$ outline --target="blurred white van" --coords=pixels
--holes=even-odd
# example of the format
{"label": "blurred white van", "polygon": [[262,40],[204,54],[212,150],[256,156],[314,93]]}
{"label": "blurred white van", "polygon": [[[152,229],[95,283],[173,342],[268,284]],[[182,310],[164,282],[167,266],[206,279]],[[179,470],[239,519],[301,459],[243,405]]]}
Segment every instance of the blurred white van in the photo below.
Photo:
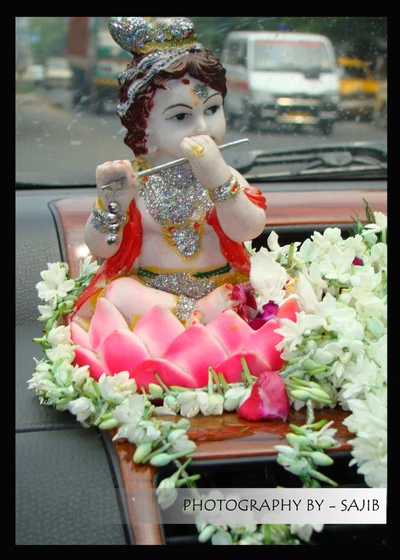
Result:
{"label": "blurred white van", "polygon": [[339,80],[335,53],[331,41],[326,37],[318,34],[287,32],[239,31],[228,34],[220,60],[226,69],[228,93],[225,99],[225,112],[228,122],[239,123],[239,127],[254,130],[269,124],[300,126],[311,125],[319,127],[324,134],[331,134],[333,125],[338,118]]}

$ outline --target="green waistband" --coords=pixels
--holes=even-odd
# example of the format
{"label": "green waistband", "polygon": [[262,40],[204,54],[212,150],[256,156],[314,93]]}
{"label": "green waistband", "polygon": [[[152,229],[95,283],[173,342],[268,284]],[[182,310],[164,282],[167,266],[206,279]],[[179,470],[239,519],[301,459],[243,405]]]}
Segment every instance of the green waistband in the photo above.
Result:
{"label": "green waistband", "polygon": [[[198,278],[209,278],[213,276],[220,275],[229,272],[231,269],[231,265],[228,263],[222,267],[208,271],[202,272],[196,272],[192,274],[193,277]],[[137,275],[148,278],[155,278],[161,274],[152,272],[140,267],[137,270]]]}

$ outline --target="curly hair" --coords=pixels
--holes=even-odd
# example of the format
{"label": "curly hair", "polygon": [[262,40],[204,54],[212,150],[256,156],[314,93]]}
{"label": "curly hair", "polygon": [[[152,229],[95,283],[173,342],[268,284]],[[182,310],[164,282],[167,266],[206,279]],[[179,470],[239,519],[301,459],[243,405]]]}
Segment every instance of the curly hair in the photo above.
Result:
{"label": "curly hair", "polygon": [[[136,157],[147,154],[146,136],[147,121],[153,106],[153,100],[157,89],[163,88],[166,81],[173,79],[178,79],[187,74],[209,86],[220,93],[224,99],[227,92],[225,70],[212,51],[202,46],[197,45],[188,51],[181,59],[166,70],[162,70],[151,79],[136,95],[125,115],[120,117],[121,123],[128,130],[123,142],[133,151]],[[120,102],[125,102],[128,98],[128,90],[133,80],[128,80],[119,87],[118,93]],[[136,56],[128,66],[127,70],[136,66],[145,55]],[[141,79],[145,73],[140,73],[135,79]]]}

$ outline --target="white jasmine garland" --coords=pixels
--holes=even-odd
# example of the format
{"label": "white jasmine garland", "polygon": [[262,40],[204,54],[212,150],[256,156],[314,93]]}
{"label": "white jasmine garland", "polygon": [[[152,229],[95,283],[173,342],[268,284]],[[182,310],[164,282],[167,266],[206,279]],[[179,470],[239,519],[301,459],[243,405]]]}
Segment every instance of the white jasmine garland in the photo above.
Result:
{"label": "white jasmine garland", "polygon": [[285,348],[291,351],[295,351],[298,346],[303,342],[304,335],[310,334],[312,331],[317,330],[324,325],[324,321],[322,317],[315,315],[307,314],[303,311],[297,314],[297,321],[292,321],[286,318],[282,318],[281,322],[283,326],[275,330],[275,332],[283,336],[283,340],[275,347],[279,350]]}
{"label": "white jasmine garland", "polygon": [[74,347],[70,344],[62,343],[55,347],[48,349],[46,352],[47,357],[53,362],[62,361],[71,363],[75,356],[74,351]]}
{"label": "white jasmine garland", "polygon": [[[279,260],[279,253],[284,254],[289,253],[290,245],[282,246],[282,248],[279,244],[279,240],[278,236],[274,230],[269,235],[267,240],[267,244],[269,251],[275,260]],[[294,248],[301,246],[300,242],[294,242]]]}
{"label": "white jasmine garland", "polygon": [[241,385],[237,386],[232,386],[225,392],[224,397],[224,407],[225,411],[233,411],[237,409],[247,398],[251,391],[251,387],[247,388]]}
{"label": "white jasmine garland", "polygon": [[181,415],[185,417],[190,418],[196,416],[200,411],[200,404],[198,398],[198,392],[194,391],[186,391],[182,393],[177,397],[176,402]]}
{"label": "white jasmine garland", "polygon": [[121,404],[127,396],[136,392],[137,388],[136,381],[129,377],[129,372],[125,371],[112,376],[108,376],[104,373],[99,379],[100,393],[102,397],[106,402],[115,404],[116,405]]}
{"label": "white jasmine garland", "polygon": [[41,321],[46,321],[52,317],[54,313],[54,310],[52,305],[39,305],[38,308],[40,315],[41,316],[37,319]]}
{"label": "white jasmine garland", "polygon": [[387,245],[383,243],[377,243],[371,247],[370,256],[371,264],[378,269],[385,269],[387,266]]}
{"label": "white jasmine garland", "polygon": [[182,429],[177,429],[172,431],[168,438],[168,442],[172,443],[171,450],[172,453],[179,453],[183,451],[189,454],[195,450],[195,445],[189,438],[186,432],[186,430]]}
{"label": "white jasmine garland", "polygon": [[[280,247],[277,234],[273,231],[268,238],[268,247],[257,251],[247,244],[251,257],[250,277],[260,311],[263,304],[272,301],[280,305],[290,297],[295,298],[300,308],[296,321],[282,318],[276,332],[284,338],[277,346],[285,363],[281,371],[292,407],[297,411],[306,406],[307,422],[303,427],[293,426],[287,436],[288,445],[276,445],[277,462],[284,468],[306,480],[308,485],[335,484],[319,472],[318,467],[331,460],[323,451],[337,445],[332,422],[313,424],[313,409],[339,406],[350,413],[343,423],[353,435],[350,466],[354,465],[370,487],[387,487],[387,217],[380,213],[373,213],[374,221],[362,227],[358,222],[356,235],[343,239],[339,228],[328,228],[322,233],[316,232],[304,242]],[[62,317],[70,312],[74,302],[98,270],[98,264],[87,257],[79,266],[79,278],[72,280],[67,263],[50,263],[36,286],[41,303],[38,307],[40,321],[46,321],[43,338],[34,339],[42,346],[45,358],[38,360],[28,386],[35,391],[41,403],[72,413],[84,427],[117,428],[114,440],[124,438],[136,445],[138,462],[163,466],[173,461],[180,466],[175,474],[161,482],[157,493],[161,507],[168,507],[176,499],[176,488],[196,479],[184,473],[191,457],[181,466],[178,458],[191,455],[196,447],[187,434],[190,424],[188,419],[199,414],[216,415],[235,410],[248,398],[252,388],[248,383],[234,384],[228,387],[212,383],[202,389],[179,391],[153,390],[154,395],[139,394],[135,379],[130,379],[127,371],[111,376],[102,375],[97,382],[90,375],[89,367],[74,366],[75,348],[71,340],[69,327],[62,324]],[[250,525],[233,527],[210,525],[198,527],[200,543],[211,540],[212,544],[298,544],[312,540],[312,532],[323,530],[321,525]],[[161,419],[164,414],[182,416],[178,421]],[[163,399],[162,406],[154,406],[152,398]],[[289,280],[293,288],[290,292],[284,289]]]}
{"label": "white jasmine garland", "polygon": [[325,259],[320,262],[321,273],[324,278],[328,280],[337,280],[343,284],[349,281],[351,265],[355,257],[355,251],[352,249],[347,249],[343,250],[335,245],[331,245],[329,252],[325,255]]}
{"label": "white jasmine garland", "polygon": [[[298,276],[298,281],[295,286],[293,297],[295,297],[299,303],[301,309],[308,314],[316,313],[317,309],[317,305],[320,300],[321,295],[317,295],[316,288],[312,283],[308,277],[304,274],[300,272]],[[325,287],[327,285],[324,283]]]}
{"label": "white jasmine garland", "polygon": [[[123,404],[118,405],[114,410],[113,416],[122,424],[131,425],[135,426],[143,417],[144,412],[146,404],[145,400],[143,395],[135,392],[127,397]],[[119,439],[116,436],[115,439]]]}
{"label": "white jasmine garland", "polygon": [[73,369],[72,378],[72,384],[77,390],[81,390],[90,377],[89,370],[89,366],[84,366],[80,367],[76,367]]}
{"label": "white jasmine garland", "polygon": [[365,231],[362,235],[366,235],[371,232],[376,233],[382,233],[386,236],[387,224],[387,216],[380,212],[374,212],[374,223],[368,224],[363,227]]}
{"label": "white jasmine garland", "polygon": [[161,435],[161,431],[157,429],[152,421],[146,421],[142,420],[135,424],[128,424],[124,426],[128,430],[127,435],[123,436],[121,431],[118,438],[125,437],[130,441],[138,445],[141,443],[151,442],[155,442],[159,439]]}
{"label": "white jasmine garland", "polygon": [[99,268],[99,266],[97,262],[92,260],[91,256],[87,256],[84,260],[79,262],[79,278],[91,277],[95,275]]}
{"label": "white jasmine garland", "polygon": [[262,306],[269,301],[273,301],[279,305],[283,300],[286,294],[284,288],[286,282],[289,278],[286,270],[274,260],[271,254],[265,248],[261,248],[258,252],[251,256],[250,281],[257,295],[256,299],[259,310],[261,310]]}
{"label": "white jasmine garland", "polygon": [[75,280],[67,278],[68,270],[68,266],[64,263],[48,263],[48,271],[42,271],[41,274],[43,281],[38,283],[36,286],[38,293],[40,299],[48,303],[55,309],[57,302],[57,298],[63,298],[75,287]]}
{"label": "white jasmine garland", "polygon": [[68,326],[60,326],[51,329],[47,336],[47,342],[54,348],[62,344],[71,344],[70,327]]}
{"label": "white jasmine garland", "polygon": [[176,501],[178,494],[176,488],[175,481],[170,478],[167,478],[162,480],[156,490],[156,494],[158,499],[158,503],[161,509],[167,509]]}
{"label": "white jasmine garland", "polygon": [[94,406],[92,400],[86,397],[80,397],[68,403],[67,408],[70,412],[76,416],[78,421],[81,422],[87,419],[94,411]]}
{"label": "white jasmine garland", "polygon": [[201,413],[205,416],[214,415],[221,415],[223,411],[224,400],[223,396],[215,393],[209,394],[202,392],[197,394],[197,399]]}
{"label": "white jasmine garland", "polygon": [[[368,250],[362,235],[356,234],[358,235],[351,236],[343,240],[343,248],[350,248],[354,250],[356,257],[362,259]],[[381,244],[384,245],[386,248],[386,244]]]}

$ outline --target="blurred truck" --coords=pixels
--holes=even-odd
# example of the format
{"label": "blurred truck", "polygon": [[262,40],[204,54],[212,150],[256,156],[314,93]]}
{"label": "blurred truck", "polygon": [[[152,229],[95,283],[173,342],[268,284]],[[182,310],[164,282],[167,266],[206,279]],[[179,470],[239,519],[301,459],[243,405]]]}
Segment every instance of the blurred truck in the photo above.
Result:
{"label": "blurred truck", "polygon": [[67,55],[73,74],[72,80],[73,98],[73,106],[86,106],[90,112],[99,114],[105,112],[110,103],[115,109],[118,99],[118,76],[125,68],[132,57],[115,43],[108,30],[108,22],[111,16],[78,16],[67,18]]}
{"label": "blurred truck", "polygon": [[222,62],[226,69],[228,92],[224,104],[225,113],[231,124],[236,124],[237,128],[256,131],[263,126],[273,126],[279,130],[288,127],[301,128],[307,126],[317,127],[326,135],[331,134],[334,125],[338,118],[339,84],[336,59],[332,43],[326,36],[311,33],[250,31],[235,31],[228,34],[223,47]]}

